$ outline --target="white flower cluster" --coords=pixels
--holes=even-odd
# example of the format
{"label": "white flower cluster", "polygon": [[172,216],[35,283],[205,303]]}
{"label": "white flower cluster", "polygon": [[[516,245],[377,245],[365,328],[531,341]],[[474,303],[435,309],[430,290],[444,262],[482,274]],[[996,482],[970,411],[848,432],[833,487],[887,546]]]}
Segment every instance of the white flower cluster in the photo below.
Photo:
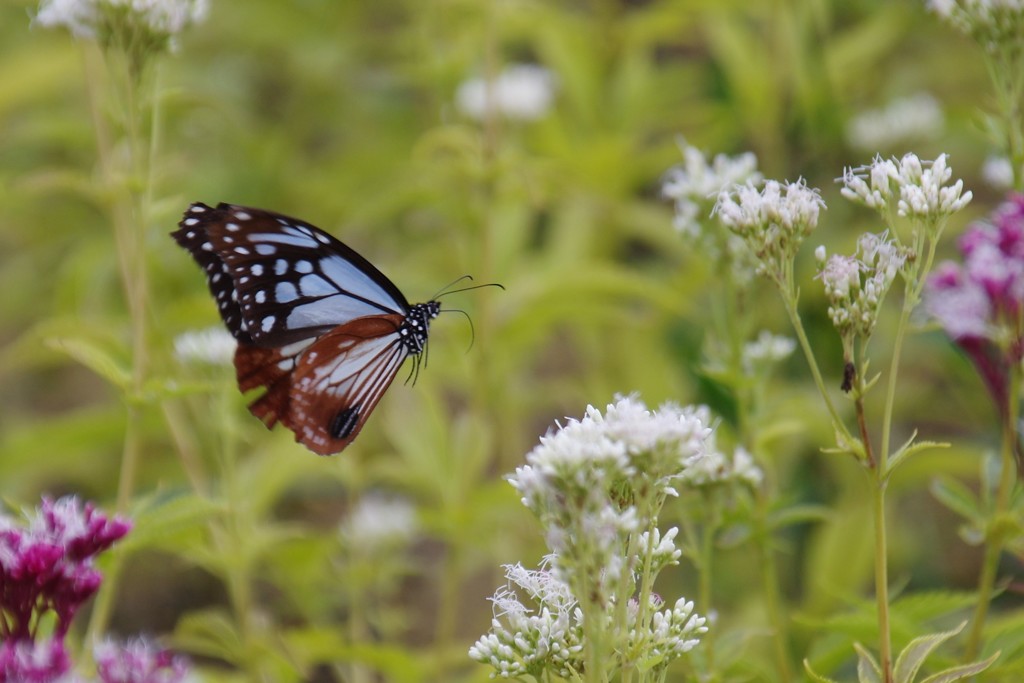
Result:
{"label": "white flower cluster", "polygon": [[756,464],[750,453],[741,447],[736,447],[732,459],[720,451],[712,451],[696,465],[688,470],[683,477],[684,482],[689,486],[695,488],[703,488],[736,482],[752,488],[757,488],[763,480],[764,476],[763,472]]}
{"label": "white flower cluster", "polygon": [[1018,47],[1024,35],[1024,0],[927,0],[928,8],[939,17],[959,30],[973,38],[989,51],[994,51],[1003,46],[1010,48]]}
{"label": "white flower cluster", "polygon": [[720,192],[713,212],[726,227],[741,237],[758,260],[760,272],[776,277],[783,271],[786,263],[794,258],[804,238],[816,228],[820,212],[825,205],[817,189],[809,188],[802,179],[791,183],[768,180],[761,189],[751,183]]}
{"label": "white flower cluster", "polygon": [[756,340],[745,344],[742,351],[742,364],[747,374],[755,374],[758,369],[766,368],[785,359],[791,355],[796,347],[796,342],[792,338],[774,335],[767,330],[762,330]]}
{"label": "white flower cluster", "polygon": [[[545,680],[545,672],[571,681],[578,678],[583,666],[584,642],[583,615],[567,584],[545,566],[537,570],[528,570],[517,564],[505,566],[507,585],[499,589],[492,598],[494,613],[490,632],[479,639],[469,650],[470,659],[493,666],[492,678],[515,678],[530,676],[537,680]],[[662,601],[656,594],[649,595],[650,608],[645,622],[641,624],[637,601],[631,599],[627,606],[628,624],[626,637],[629,651],[641,652],[640,663],[645,668],[664,667],[699,643],[699,636],[707,632],[706,619],[694,613],[694,603],[681,597],[672,608],[661,609]],[[671,531],[658,545],[673,548],[667,555],[678,556],[671,539]],[[610,620],[616,611],[612,603],[601,618]]]}
{"label": "white flower cluster", "polygon": [[695,412],[669,403],[652,412],[634,396],[620,397],[603,412],[590,405],[583,420],[572,420],[547,436],[527,456],[527,465],[518,468],[508,479],[522,497],[522,502],[538,517],[545,530],[547,543],[554,556],[554,570],[573,587],[576,581],[585,582],[599,592],[599,602],[610,597],[623,571],[629,571],[625,550],[629,534],[645,527],[666,495],[674,494],[673,484],[705,454],[704,442],[712,432]]}
{"label": "white flower cluster", "polygon": [[719,192],[726,188],[747,183],[759,183],[763,177],[757,170],[757,158],[750,151],[732,158],[724,154],[717,154],[710,164],[700,150],[680,140],[679,144],[684,160],[682,165],[672,168],[666,173],[662,188],[662,195],[675,202],[674,225],[679,232],[690,238],[698,238],[702,232],[702,224]]}
{"label": "white flower cluster", "polygon": [[854,256],[833,255],[827,258],[824,246],[816,250],[820,276],[830,303],[828,312],[833,324],[845,341],[857,336],[867,339],[873,333],[883,300],[895,278],[906,262],[907,251],[888,238],[886,232],[879,235],[866,233],[860,239]]}
{"label": "white flower cluster", "polygon": [[663,535],[656,526],[651,533],[647,532],[642,533],[638,538],[637,555],[639,559],[645,558],[650,551],[652,575],[656,575],[667,566],[677,565],[683,552],[676,547],[674,538],[678,535],[679,528],[672,527]]}
{"label": "white flower cluster", "polygon": [[907,141],[932,139],[942,132],[944,119],[942,111],[934,97],[926,93],[919,93],[914,95],[895,99],[883,108],[865,111],[853,118],[847,125],[847,138],[852,146],[864,150],[887,150]]}
{"label": "white flower cluster", "polygon": [[989,155],[985,160],[981,169],[981,174],[984,180],[993,188],[997,190],[1004,191],[1009,189],[1013,186],[1014,178],[1014,171],[1012,163],[1008,157],[997,155]]}
{"label": "white flower cluster", "polygon": [[947,163],[947,154],[942,154],[933,161],[921,161],[915,154],[909,153],[898,159],[883,159],[877,156],[870,165],[844,169],[842,195],[848,199],[879,211],[884,216],[892,207],[894,200],[897,216],[930,220],[936,220],[956,212],[964,207],[972,200],[971,191],[963,192],[963,182],[960,178],[951,184],[947,184],[952,177],[952,170]]}
{"label": "white flower cluster", "polygon": [[695,412],[670,403],[653,412],[634,396],[626,396],[607,406],[604,413],[590,405],[583,420],[571,419],[554,433],[541,438],[541,443],[527,455],[527,465],[517,469],[508,481],[521,493],[524,505],[539,514],[547,511],[552,503],[566,495],[580,495],[637,478],[663,489],[704,454],[703,443],[712,432]]}
{"label": "white flower cluster", "polygon": [[203,363],[213,365],[231,365],[237,344],[234,338],[221,326],[217,326],[183,333],[174,338],[174,354],[178,361],[185,363]]}
{"label": "white flower cluster", "polygon": [[[654,612],[649,628],[634,629],[629,636],[631,641],[643,643],[643,659],[640,666],[665,667],[668,662],[693,649],[699,642],[699,636],[707,632],[706,618],[694,613],[694,602],[681,598],[670,608]],[[652,602],[660,607],[660,600],[652,595]]]}
{"label": "white flower cluster", "polygon": [[[547,668],[566,680],[582,669],[583,634],[581,613],[567,585],[548,569],[528,570],[517,564],[504,566],[508,584],[493,595],[494,614],[490,632],[479,639],[469,650],[470,659],[493,666],[492,678],[514,678],[530,674],[540,681],[540,673]],[[525,595],[534,607],[524,605],[520,594]]]}
{"label": "white flower cluster", "polygon": [[373,495],[369,495],[362,498],[348,517],[342,521],[339,530],[342,538],[353,547],[364,551],[368,549],[406,543],[414,536],[418,528],[415,509],[409,502],[401,499],[393,500]]}
{"label": "white flower cluster", "polygon": [[465,81],[458,87],[455,97],[456,105],[466,116],[479,121],[485,119],[489,111],[493,110],[511,120],[532,121],[542,118],[550,109],[554,100],[556,81],[552,73],[544,67],[528,64],[513,64],[508,66],[493,80],[474,78]]}
{"label": "white flower cluster", "polygon": [[[705,441],[705,455],[687,468],[680,478],[682,484],[693,489],[699,489],[736,483],[752,488],[757,488],[763,480],[764,476],[763,472],[756,464],[752,456],[742,447],[737,447],[731,459],[717,447],[716,436],[713,431]],[[709,422],[711,414],[709,407],[701,405],[693,408],[694,414],[704,422]]]}
{"label": "white flower cluster", "polygon": [[136,23],[141,28],[145,28],[154,34],[166,37],[174,37],[190,25],[199,23],[206,18],[209,0],[42,0],[34,22],[45,27],[65,27],[74,35],[81,38],[96,39],[105,27],[121,19]]}

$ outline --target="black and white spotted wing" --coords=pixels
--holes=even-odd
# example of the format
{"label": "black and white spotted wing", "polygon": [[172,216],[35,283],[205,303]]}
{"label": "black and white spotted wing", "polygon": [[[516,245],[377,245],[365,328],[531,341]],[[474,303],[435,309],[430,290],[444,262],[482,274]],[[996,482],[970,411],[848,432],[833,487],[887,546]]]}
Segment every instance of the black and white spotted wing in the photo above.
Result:
{"label": "black and white spotted wing", "polygon": [[338,453],[352,441],[407,357],[419,355],[426,346],[430,321],[441,312],[437,300],[411,306],[394,284],[363,257],[331,236],[303,221],[263,210],[226,204],[214,207],[199,203],[190,206],[172,235],[202,267],[224,323],[239,343],[234,360],[241,390],[264,389],[249,409],[270,427],[280,422],[296,433],[296,439],[318,454]]}

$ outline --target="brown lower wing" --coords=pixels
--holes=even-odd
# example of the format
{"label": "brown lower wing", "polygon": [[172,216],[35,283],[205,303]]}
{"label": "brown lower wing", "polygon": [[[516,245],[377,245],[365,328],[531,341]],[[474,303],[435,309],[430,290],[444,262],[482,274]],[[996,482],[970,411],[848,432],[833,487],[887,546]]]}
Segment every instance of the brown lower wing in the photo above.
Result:
{"label": "brown lower wing", "polygon": [[291,375],[296,363],[295,357],[285,356],[281,348],[265,348],[239,342],[234,358],[237,380],[242,393],[263,387],[267,390],[263,394],[249,405],[250,411],[270,429],[289,412]]}
{"label": "brown lower wing", "polygon": [[355,439],[369,415],[391,382],[408,353],[396,333],[403,319],[399,314],[358,318],[335,328],[292,356],[283,354],[290,348],[266,349],[241,344],[235,358],[240,388],[244,391],[265,386],[266,392],[249,406],[251,411],[269,427],[279,422],[295,433],[296,440],[317,454],[328,455],[340,452]]}

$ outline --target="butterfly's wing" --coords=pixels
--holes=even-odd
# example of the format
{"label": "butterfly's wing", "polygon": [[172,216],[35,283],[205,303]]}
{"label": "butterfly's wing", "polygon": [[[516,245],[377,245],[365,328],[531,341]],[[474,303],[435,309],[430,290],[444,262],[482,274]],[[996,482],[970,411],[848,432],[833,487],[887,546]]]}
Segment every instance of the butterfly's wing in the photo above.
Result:
{"label": "butterfly's wing", "polygon": [[213,244],[208,234],[209,228],[220,218],[214,209],[206,205],[197,203],[192,205],[179,225],[179,230],[171,233],[179,245],[186,249],[203,270],[206,276],[209,289],[218,307],[218,311],[231,334],[241,343],[253,343],[243,318],[232,273],[221,254],[213,249]]}
{"label": "butterfly's wing", "polygon": [[173,235],[180,245],[186,248],[206,272],[209,286],[225,323],[239,341],[265,347],[282,346],[313,337],[360,317],[387,314],[405,314],[410,307],[404,296],[390,280],[358,253],[326,233],[303,221],[268,211],[221,203],[216,208],[195,202],[190,206]]}
{"label": "butterfly's wing", "polygon": [[308,223],[276,213],[224,203],[215,207],[195,202],[185,214],[173,236],[203,268],[223,320],[238,341],[235,364],[241,390],[266,389],[249,407],[269,428],[280,422],[296,433],[296,439],[318,454],[337,453],[352,441],[410,352],[399,336],[399,328],[410,307],[402,293],[380,271],[349,247]]}
{"label": "butterfly's wing", "polygon": [[297,440],[318,454],[325,455],[340,452],[354,439],[409,354],[408,348],[398,337],[397,331],[402,319],[396,314],[360,318],[331,330],[291,357],[282,354],[281,350],[239,345],[235,359],[240,388],[244,391],[266,386],[266,392],[250,405],[250,410],[269,427],[280,422],[295,433]]}

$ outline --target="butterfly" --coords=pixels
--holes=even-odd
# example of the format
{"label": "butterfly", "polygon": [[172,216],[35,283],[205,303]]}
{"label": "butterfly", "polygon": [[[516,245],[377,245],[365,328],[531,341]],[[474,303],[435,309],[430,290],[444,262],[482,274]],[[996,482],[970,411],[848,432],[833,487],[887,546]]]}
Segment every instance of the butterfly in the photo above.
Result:
{"label": "butterfly", "polygon": [[234,359],[239,387],[244,392],[261,388],[265,390],[248,408],[270,428],[279,422],[295,433],[296,440],[320,456],[339,453],[354,440],[407,357],[414,358],[413,377],[427,345],[430,322],[442,312],[438,298],[411,306],[400,290],[370,262],[340,241],[309,223],[270,211],[223,203],[215,207],[193,202],[171,235],[202,268],[222,319],[238,344]]}

